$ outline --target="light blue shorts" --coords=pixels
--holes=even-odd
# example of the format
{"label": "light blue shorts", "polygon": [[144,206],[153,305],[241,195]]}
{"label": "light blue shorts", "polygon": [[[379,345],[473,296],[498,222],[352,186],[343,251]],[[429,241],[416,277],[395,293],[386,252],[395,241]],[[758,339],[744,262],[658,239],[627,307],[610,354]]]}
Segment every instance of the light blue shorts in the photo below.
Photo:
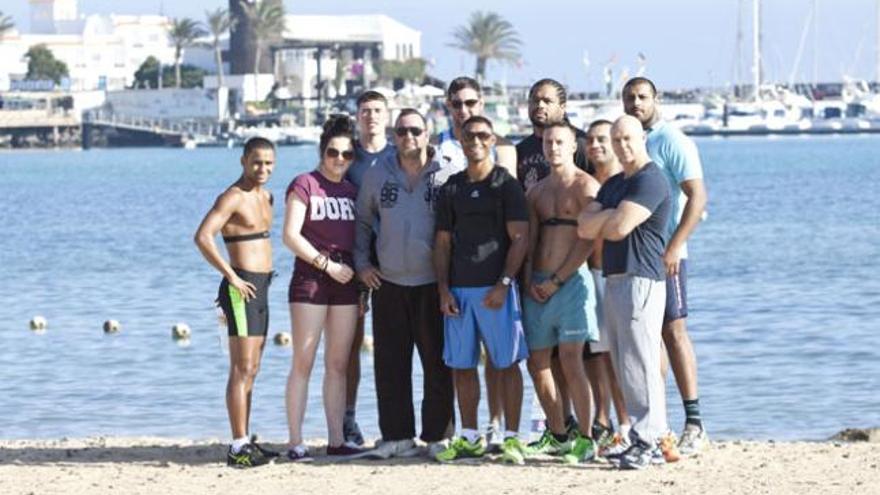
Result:
{"label": "light blue shorts", "polygon": [[[541,303],[528,296],[524,297],[523,305],[524,321],[527,342],[530,350],[544,349],[570,342],[597,342],[599,338],[599,331],[596,314],[596,291],[593,278],[588,268],[584,265],[564,282],[548,301]],[[535,271],[532,277],[532,283],[539,283],[548,279],[550,274]]]}
{"label": "light blue shorts", "polygon": [[516,284],[512,284],[503,306],[497,310],[486,308],[483,304],[483,299],[492,287],[452,287],[451,292],[457,303],[460,313],[457,317],[444,317],[444,340],[443,359],[447,366],[454,369],[469,369],[476,368],[479,362],[481,339],[485,346],[489,357],[496,368],[504,369],[528,357],[528,352],[521,320]]}

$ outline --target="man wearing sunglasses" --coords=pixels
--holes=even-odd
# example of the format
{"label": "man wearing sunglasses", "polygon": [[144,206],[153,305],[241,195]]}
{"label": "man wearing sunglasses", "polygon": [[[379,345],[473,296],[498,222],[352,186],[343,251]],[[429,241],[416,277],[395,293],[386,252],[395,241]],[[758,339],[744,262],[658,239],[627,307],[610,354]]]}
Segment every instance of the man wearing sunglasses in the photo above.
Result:
{"label": "man wearing sunglasses", "polygon": [[[475,79],[463,75],[452,80],[448,86],[445,105],[450,116],[452,126],[439,134],[431,141],[438,149],[439,159],[450,163],[460,170],[464,170],[468,164],[461,144],[462,124],[471,117],[477,115],[484,115],[485,105],[480,85]],[[516,176],[516,149],[510,141],[503,137],[496,135],[496,141],[491,151],[494,163],[508,170],[511,175]]]}
{"label": "man wearing sunglasses", "polygon": [[486,449],[485,440],[478,431],[479,380],[477,373],[481,340],[485,346],[489,359],[502,376],[506,429],[502,446],[502,460],[522,465],[524,448],[518,437],[523,390],[519,362],[528,356],[520,316],[518,293],[514,279],[526,254],[528,224],[524,193],[516,180],[504,169],[494,164],[490,153],[495,137],[491,122],[483,116],[473,116],[462,125],[462,137],[468,165],[465,170],[452,176],[443,187],[438,202],[434,257],[444,322],[444,361],[452,368],[462,422],[461,436],[453,441],[449,448],[435,456],[438,461],[449,462],[462,458],[483,456]]}
{"label": "man wearing sunglasses", "polygon": [[[445,104],[451,119],[452,127],[437,135],[432,142],[438,150],[439,159],[452,165],[454,169],[464,170],[468,164],[462,145],[462,124],[471,117],[477,115],[484,115],[484,102],[480,85],[475,79],[463,75],[452,80],[449,85]],[[501,441],[499,428],[502,420],[503,385],[500,381],[501,376],[488,360],[485,364],[485,380],[490,419],[486,430],[487,442],[493,451],[500,447]],[[494,163],[506,169],[512,176],[516,177],[516,149],[510,141],[496,134],[495,143],[491,150],[492,159]]]}
{"label": "man wearing sunglasses", "polygon": [[[387,140],[386,129],[389,123],[389,114],[387,100],[382,94],[368,89],[357,98],[357,112],[356,116],[358,135],[358,139],[355,144],[355,156],[347,174],[347,179],[359,188],[367,170],[382,160],[396,155],[396,148]],[[369,287],[359,283],[360,295],[360,309],[346,377],[347,392],[346,409],[343,426],[344,440],[360,445],[364,445],[364,439],[355,417],[357,394],[361,376],[360,367],[360,350],[363,340],[365,315],[368,309]],[[379,263],[375,260],[375,248],[370,257],[375,266]],[[373,234],[371,245],[375,246],[375,234]]]}
{"label": "man wearing sunglasses", "polygon": [[[419,451],[414,448],[415,424],[412,393],[412,362],[413,346],[417,347],[423,370],[423,397],[421,411],[421,439],[429,444],[429,455],[445,449],[444,441],[453,419],[453,393],[451,372],[442,361],[443,332],[438,291],[432,261],[434,230],[434,203],[440,187],[450,175],[450,167],[434,159],[428,144],[425,118],[415,109],[402,109],[395,123],[394,138],[397,154],[379,161],[365,172],[358,197],[355,255],[355,264],[360,280],[372,290],[374,353],[374,369],[382,443],[369,456],[380,458],[413,456]],[[376,251],[378,266],[370,260],[370,240],[372,232],[377,232]]]}

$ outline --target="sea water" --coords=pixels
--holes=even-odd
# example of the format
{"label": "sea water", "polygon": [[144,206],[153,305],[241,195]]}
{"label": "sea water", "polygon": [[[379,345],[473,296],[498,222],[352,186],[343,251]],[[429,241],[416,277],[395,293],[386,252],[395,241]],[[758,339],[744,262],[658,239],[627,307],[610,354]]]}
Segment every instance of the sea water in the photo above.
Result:
{"label": "sea water", "polygon": [[[0,339],[0,395],[5,413],[0,426],[0,438],[35,438],[100,435],[145,435],[229,438],[224,396],[229,357],[221,348],[214,302],[220,277],[202,258],[192,242],[193,233],[218,194],[239,176],[239,149],[96,149],[88,151],[12,151],[0,153]],[[709,194],[708,216],[691,238],[689,266],[689,327],[699,361],[700,396],[705,422],[713,438],[822,439],[845,427],[880,426],[880,150],[880,137],[764,138],[699,140]],[[315,147],[280,148],[270,187],[276,199],[272,238],[277,276],[272,285],[270,335],[291,329],[286,296],[294,258],[280,240],[285,188],[294,176],[316,167]],[[252,429],[273,440],[286,439],[284,388],[292,350],[268,342],[253,398]],[[372,357],[363,353],[357,417],[368,438],[378,436]],[[304,434],[311,439],[327,436],[320,395],[323,361],[317,360],[312,378]],[[677,431],[683,422],[681,403],[671,375],[668,389],[670,426]],[[194,333],[185,345],[171,340],[171,326],[185,321]],[[522,431],[529,430],[533,392],[527,376]],[[29,331],[28,322],[35,315],[45,316],[49,327],[42,335]],[[122,329],[117,335],[104,335],[101,326],[108,318],[120,321]],[[421,396],[421,370],[414,367],[415,401]]]}

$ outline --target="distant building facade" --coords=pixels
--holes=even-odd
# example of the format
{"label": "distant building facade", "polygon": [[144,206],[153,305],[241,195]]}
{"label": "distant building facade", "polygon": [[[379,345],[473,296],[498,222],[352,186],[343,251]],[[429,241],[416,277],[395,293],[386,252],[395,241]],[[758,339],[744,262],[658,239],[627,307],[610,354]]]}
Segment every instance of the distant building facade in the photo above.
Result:
{"label": "distant building facade", "polygon": [[23,34],[16,30],[6,34],[0,41],[0,90],[8,90],[17,81],[23,79],[28,70],[25,55],[30,47],[41,44],[45,45],[57,59],[66,63],[69,73],[68,88],[74,91],[84,91],[100,89],[119,90],[130,86],[134,80],[134,73],[149,56],[154,56],[163,64],[174,64],[174,49],[168,38],[167,31],[170,21],[168,17],[157,15],[81,15],[78,10],[77,0],[29,0],[31,11],[31,33]]}
{"label": "distant building facade", "polygon": [[[284,93],[296,98],[313,98],[317,96],[319,77],[319,53],[320,57],[320,80],[331,94],[336,92],[335,84],[339,79],[348,80],[361,78],[370,81],[377,77],[378,64],[383,60],[404,62],[416,58],[421,58],[421,32],[409,27],[386,15],[287,15],[285,21],[286,28],[281,40],[263,50],[271,56],[271,67],[261,67],[261,72],[266,71],[274,75],[279,86],[285,88]],[[194,47],[186,51],[184,62],[197,66],[211,72],[217,72],[212,49]],[[224,74],[234,74],[228,55],[224,63]],[[217,86],[216,77],[208,76],[205,82],[206,87]],[[221,40],[224,51],[229,55],[229,36]],[[227,85],[234,87],[239,78],[227,78]]]}

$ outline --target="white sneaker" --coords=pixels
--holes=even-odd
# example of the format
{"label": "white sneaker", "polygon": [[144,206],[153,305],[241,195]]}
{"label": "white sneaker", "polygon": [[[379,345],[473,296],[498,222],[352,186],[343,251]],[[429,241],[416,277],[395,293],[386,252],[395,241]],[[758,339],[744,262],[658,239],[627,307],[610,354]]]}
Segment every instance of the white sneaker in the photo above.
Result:
{"label": "white sneaker", "polygon": [[394,457],[412,457],[419,454],[419,450],[412,439],[406,439],[394,441],[381,441],[377,442],[376,447],[364,453],[364,457],[379,459],[388,459]]}
{"label": "white sneaker", "polygon": [[708,436],[704,428],[691,424],[687,424],[682,433],[678,446],[681,455],[686,456],[694,456],[705,450],[709,442]]}

